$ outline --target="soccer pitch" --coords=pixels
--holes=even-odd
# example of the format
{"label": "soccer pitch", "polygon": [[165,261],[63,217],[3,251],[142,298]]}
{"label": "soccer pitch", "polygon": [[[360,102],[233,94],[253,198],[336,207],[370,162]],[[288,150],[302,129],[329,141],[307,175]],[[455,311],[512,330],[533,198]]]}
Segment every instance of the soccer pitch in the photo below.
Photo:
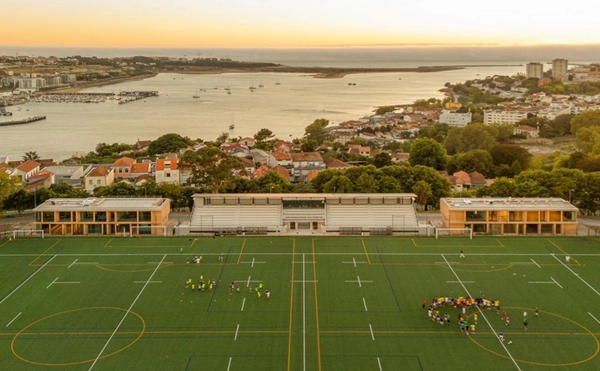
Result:
{"label": "soccer pitch", "polygon": [[[455,370],[467,367],[490,370],[600,369],[600,239],[593,237],[442,237],[301,237],[152,237],[20,238],[0,241],[0,370],[213,370],[318,370]],[[437,309],[451,318],[450,327],[430,321],[421,301],[440,297],[483,297],[500,301],[500,306],[512,319],[509,327],[495,309],[468,309],[466,316],[470,324],[479,316],[475,333],[461,333],[457,322],[461,309],[448,305]],[[203,292],[196,289],[201,275],[207,286]],[[261,297],[249,290],[262,284]],[[523,311],[528,313],[528,330],[523,326]],[[193,256],[203,257],[200,264],[193,263]],[[499,331],[504,333],[505,342],[498,341]],[[210,291],[208,283],[213,280],[217,283]],[[195,289],[185,285],[191,279]],[[229,290],[233,280],[237,289]]]}

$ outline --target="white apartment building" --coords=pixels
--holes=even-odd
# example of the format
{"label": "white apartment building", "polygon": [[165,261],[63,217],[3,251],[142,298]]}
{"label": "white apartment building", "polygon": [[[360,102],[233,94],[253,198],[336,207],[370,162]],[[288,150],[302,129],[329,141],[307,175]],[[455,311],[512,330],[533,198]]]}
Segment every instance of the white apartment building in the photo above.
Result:
{"label": "white apartment building", "polygon": [[485,110],[484,113],[484,124],[489,124],[504,123],[515,124],[520,121],[527,118],[528,112],[523,110],[506,111],[498,110]]}
{"label": "white apartment building", "polygon": [[552,78],[562,80],[566,79],[567,75],[568,67],[568,60],[566,59],[554,59],[552,62]]}
{"label": "white apartment building", "polygon": [[536,78],[540,79],[543,78],[543,64],[538,62],[531,62],[526,65],[526,77],[529,78]]}
{"label": "white apartment building", "polygon": [[454,127],[464,127],[472,121],[472,113],[470,112],[464,113],[460,113],[447,110],[442,110],[440,115],[439,122],[447,124]]}

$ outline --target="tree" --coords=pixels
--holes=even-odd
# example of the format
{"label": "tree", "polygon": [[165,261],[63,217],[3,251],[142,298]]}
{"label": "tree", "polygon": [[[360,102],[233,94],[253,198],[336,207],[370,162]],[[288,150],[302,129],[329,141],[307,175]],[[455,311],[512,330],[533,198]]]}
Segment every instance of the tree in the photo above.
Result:
{"label": "tree", "polygon": [[392,165],[392,159],[390,155],[386,152],[381,152],[376,155],[374,159],[374,166],[378,168],[379,168]]}
{"label": "tree", "polygon": [[354,191],[358,193],[377,193],[379,189],[378,183],[376,179],[372,175],[364,173],[355,181]]}
{"label": "tree", "polygon": [[445,169],[447,162],[447,156],[445,151],[441,144],[432,139],[426,138],[419,138],[412,144],[410,152],[409,161],[412,166],[420,165],[432,167],[437,170],[441,170]]}
{"label": "tree", "polygon": [[327,170],[320,171],[317,176],[312,179],[310,183],[315,190],[319,193],[323,192],[325,184],[332,180],[336,176],[343,174],[340,170],[336,169],[325,169]]}
{"label": "tree", "polygon": [[27,151],[29,152],[25,152],[24,156],[22,157],[23,161],[32,160],[36,161],[40,160],[40,157],[36,151]]}
{"label": "tree", "polygon": [[510,167],[516,159],[520,164],[522,169],[527,169],[529,165],[532,155],[524,148],[520,146],[512,144],[498,144],[491,148],[490,151],[495,167],[496,166],[506,165]]}
{"label": "tree", "polygon": [[496,138],[498,137],[499,131],[496,127],[478,123],[474,123],[463,127],[458,127],[450,129],[444,142],[444,146],[449,154],[453,154],[463,152],[467,152],[476,149],[490,150],[497,142]]}
{"label": "tree", "polygon": [[493,173],[493,160],[489,152],[485,150],[480,149],[476,149],[463,154],[459,154],[455,156],[456,160],[456,170],[462,170],[468,173],[475,171],[479,172],[485,176],[491,176]]}
{"label": "tree", "polygon": [[417,194],[417,204],[422,206],[425,210],[428,201],[433,195],[431,187],[427,182],[421,180],[416,182],[412,189],[413,193]]}
{"label": "tree", "polygon": [[269,129],[265,128],[262,128],[253,136],[257,143],[258,142],[263,142],[267,140],[272,139],[274,136],[273,132]]}
{"label": "tree", "polygon": [[302,143],[301,147],[301,151],[304,152],[313,152],[317,149],[318,145],[318,144],[315,140],[311,139],[307,139]]}
{"label": "tree", "polygon": [[353,184],[345,175],[336,175],[328,182],[324,185],[323,190],[324,193],[352,193],[354,189]]}
{"label": "tree", "polygon": [[94,189],[94,195],[98,197],[107,196],[133,196],[137,194],[136,188],[128,183],[122,181],[113,184],[110,186],[102,186]]}
{"label": "tree", "polygon": [[8,174],[3,171],[0,171],[0,210],[2,210],[3,204],[7,197],[16,192],[22,187],[21,184],[20,178],[15,176],[9,178]]}
{"label": "tree", "polygon": [[227,132],[222,132],[216,139],[216,143],[220,144],[226,142],[229,138],[229,133]]}
{"label": "tree", "polygon": [[22,214],[25,209],[33,207],[34,203],[33,199],[33,195],[29,194],[25,189],[22,188],[17,191],[11,194],[5,199],[4,204],[4,208],[8,210],[15,210],[19,215]]}
{"label": "tree", "polygon": [[482,187],[475,190],[478,197],[490,196],[488,197],[510,197],[515,195],[516,191],[516,185],[514,179],[509,178],[505,177],[500,177],[495,180],[491,185]]}
{"label": "tree", "polygon": [[383,115],[386,113],[395,111],[393,106],[381,106],[376,110],[375,114],[378,115]]}
{"label": "tree", "polygon": [[573,135],[577,135],[577,133],[581,128],[593,126],[600,126],[600,110],[588,110],[590,111],[585,111],[573,117],[570,122],[571,132]]}
{"label": "tree", "polygon": [[191,169],[192,173],[189,180],[193,184],[197,184],[207,188],[213,193],[219,193],[219,191],[224,191],[228,188],[233,186],[232,179],[234,175],[246,173],[243,164],[239,158],[228,154],[213,146],[208,146],[200,149],[196,152],[190,151],[185,152],[181,160],[181,167]]}
{"label": "tree", "polygon": [[275,171],[271,170],[259,178],[254,180],[256,184],[257,188],[256,193],[287,193],[292,189],[290,182]]}
{"label": "tree", "polygon": [[148,148],[148,155],[153,155],[177,152],[181,149],[187,147],[192,144],[189,138],[185,138],[178,134],[173,133],[169,133],[162,136],[151,142]]}
{"label": "tree", "polygon": [[309,139],[315,140],[319,146],[325,141],[330,139],[330,135],[326,133],[324,129],[329,125],[329,121],[325,119],[317,119],[311,124],[306,127],[304,136]]}
{"label": "tree", "polygon": [[382,176],[379,181],[379,192],[384,193],[399,193],[403,190],[402,189],[400,182],[396,179],[390,176]]}
{"label": "tree", "polygon": [[587,155],[600,155],[600,126],[591,126],[587,127],[583,127],[578,129],[576,136],[577,140],[577,144],[581,152]]}

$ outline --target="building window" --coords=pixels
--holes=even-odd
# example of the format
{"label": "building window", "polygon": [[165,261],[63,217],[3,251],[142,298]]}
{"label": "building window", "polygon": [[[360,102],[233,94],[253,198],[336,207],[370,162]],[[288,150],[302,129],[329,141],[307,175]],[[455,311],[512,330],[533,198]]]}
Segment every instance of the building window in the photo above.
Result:
{"label": "building window", "polygon": [[89,179],[89,184],[92,185],[93,185],[93,180],[91,179]]}
{"label": "building window", "polygon": [[101,234],[102,232],[102,225],[98,224],[92,224],[88,225],[88,233],[91,234]]}
{"label": "building window", "polygon": [[107,216],[106,212],[96,212],[96,222],[106,222],[107,220]]}
{"label": "building window", "polygon": [[81,212],[80,215],[80,219],[82,222],[86,222],[93,221],[93,212]]}
{"label": "building window", "polygon": [[59,221],[62,222],[71,222],[71,212],[59,212]]}
{"label": "building window", "polygon": [[121,222],[122,221],[136,221],[137,219],[137,212],[133,211],[129,211],[131,212],[118,212],[117,215],[117,221]]}
{"label": "building window", "polygon": [[141,211],[140,214],[139,220],[142,221],[151,221],[151,212],[147,211]]}
{"label": "building window", "polygon": [[43,212],[43,221],[46,222],[54,222],[55,220],[55,216],[54,212]]}

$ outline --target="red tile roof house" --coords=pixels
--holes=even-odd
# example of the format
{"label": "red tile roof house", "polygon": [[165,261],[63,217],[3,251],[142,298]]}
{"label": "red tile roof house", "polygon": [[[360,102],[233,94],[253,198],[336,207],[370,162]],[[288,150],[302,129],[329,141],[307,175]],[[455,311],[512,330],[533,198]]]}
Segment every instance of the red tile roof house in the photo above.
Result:
{"label": "red tile roof house", "polygon": [[96,188],[102,186],[111,186],[114,182],[114,173],[113,169],[104,166],[100,166],[91,170],[84,178],[84,184],[86,191],[91,192]]}
{"label": "red tile roof house", "polygon": [[480,173],[476,171],[469,173],[462,171],[458,171],[453,175],[449,175],[445,176],[448,181],[452,184],[452,190],[459,192],[470,189],[487,185],[485,177]]}
{"label": "red tile roof house", "polygon": [[40,171],[41,164],[39,162],[32,160],[28,160],[15,167],[15,172],[12,174],[18,176],[25,182],[32,176],[36,173]]}
{"label": "red tile roof house", "polygon": [[136,163],[136,160],[128,157],[121,157],[114,162],[111,166],[115,174],[115,178],[127,178],[131,177],[131,166]]}
{"label": "red tile roof house", "polygon": [[30,177],[27,182],[25,189],[30,190],[37,190],[41,188],[47,188],[51,186],[54,182],[54,173],[46,169],[42,169],[42,170],[35,174]]}
{"label": "red tile roof house", "polygon": [[166,158],[162,159],[157,159],[156,164],[155,171],[156,183],[180,184],[180,177],[178,165],[178,158]]}
{"label": "red tile roof house", "polygon": [[256,143],[255,139],[250,137],[246,137],[239,139],[238,143],[239,143],[246,146],[250,148],[254,146]]}
{"label": "red tile roof house", "polygon": [[352,167],[351,165],[333,157],[329,157],[324,160],[327,169],[335,169],[344,170],[350,167]]}

